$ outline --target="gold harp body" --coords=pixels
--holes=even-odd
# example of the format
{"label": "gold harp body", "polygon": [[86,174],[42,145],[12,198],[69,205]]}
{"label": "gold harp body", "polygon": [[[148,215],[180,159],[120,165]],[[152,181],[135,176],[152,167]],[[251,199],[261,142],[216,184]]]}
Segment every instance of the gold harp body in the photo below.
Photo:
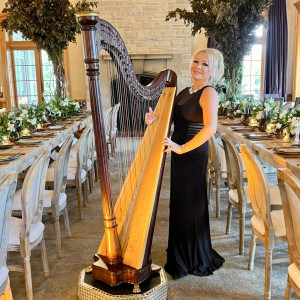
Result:
{"label": "gold harp body", "polygon": [[[176,92],[176,74],[169,70],[162,71],[149,86],[145,87],[138,83],[137,78],[132,76],[132,68],[126,48],[119,34],[110,24],[94,15],[78,16],[78,21],[81,26],[83,37],[86,68],[89,81],[89,87],[94,129],[101,190],[105,232],[92,266],[93,272],[93,277],[113,286],[125,282],[136,284],[142,282],[151,275],[151,245],[165,158],[164,148],[162,144],[163,136],[168,135],[173,108],[174,99]],[[154,110],[158,120],[147,128],[134,158],[120,193],[115,205],[113,206],[107,156],[106,140],[104,131],[99,79],[98,53],[104,48],[111,56],[113,61],[118,63],[117,69],[126,80],[128,88],[133,89],[136,93],[145,98],[161,93],[159,102]]]}

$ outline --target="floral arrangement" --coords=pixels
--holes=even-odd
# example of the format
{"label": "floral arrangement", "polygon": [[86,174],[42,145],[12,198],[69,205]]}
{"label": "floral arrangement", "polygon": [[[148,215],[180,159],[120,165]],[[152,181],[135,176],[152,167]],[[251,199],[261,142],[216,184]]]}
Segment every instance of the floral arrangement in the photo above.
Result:
{"label": "floral arrangement", "polygon": [[269,128],[275,132],[281,132],[283,131],[291,137],[295,137],[295,134],[300,131],[300,107],[292,109],[286,108],[279,108],[277,104],[273,98],[268,98],[263,102],[257,98],[253,98],[246,96],[239,95],[239,94],[229,98],[225,93],[221,92],[219,95],[219,115],[226,115],[230,117],[230,115],[236,117],[243,116],[246,107],[250,108],[251,113],[251,117],[254,121],[254,123],[258,123],[264,118],[265,118]]}
{"label": "floral arrangement", "polygon": [[21,106],[19,109],[15,108],[9,112],[4,108],[0,110],[0,142],[5,135],[9,137],[11,133],[16,131],[22,134],[26,129],[31,132],[36,130],[38,124],[54,123],[60,120],[77,115],[80,110],[80,106],[78,102],[69,98],[62,100],[58,97],[54,95],[53,99],[49,102],[45,102],[39,105],[34,105],[29,107]]}

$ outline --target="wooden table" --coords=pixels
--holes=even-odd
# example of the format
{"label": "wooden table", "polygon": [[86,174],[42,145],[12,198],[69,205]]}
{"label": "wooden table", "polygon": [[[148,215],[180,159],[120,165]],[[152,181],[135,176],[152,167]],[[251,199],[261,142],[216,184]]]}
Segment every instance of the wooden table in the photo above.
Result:
{"label": "wooden table", "polygon": [[[56,135],[50,138],[36,138],[39,139],[44,140],[43,144],[36,146],[20,146],[16,145],[9,149],[5,150],[1,149],[1,153],[5,153],[9,154],[14,153],[21,153],[21,156],[17,159],[11,162],[7,163],[0,163],[0,179],[9,172],[14,171],[18,173],[22,172],[30,166],[34,162],[44,149],[53,149],[57,146],[64,142],[67,137],[68,136],[92,123],[92,118],[89,114],[84,118],[80,118],[76,117],[68,119],[64,125],[66,129],[59,131],[52,131],[56,133]],[[72,124],[67,124],[68,121],[72,121]]]}
{"label": "wooden table", "polygon": [[[245,144],[249,146],[251,150],[263,160],[271,165],[276,168],[289,168],[300,180],[300,156],[291,158],[291,157],[281,155],[272,150],[275,147],[286,147],[291,146],[294,142],[286,143],[281,139],[274,138],[263,140],[251,140],[243,136],[243,131],[232,131],[229,125],[224,125],[220,124],[226,119],[220,119],[219,122],[217,131],[222,134],[224,133],[229,136],[232,141],[238,144]],[[256,129],[255,134],[260,132]],[[227,118],[226,121],[231,122]],[[236,120],[232,120],[232,122],[236,122]],[[232,124],[232,126],[236,126],[236,124]],[[242,126],[241,124],[237,126]]]}

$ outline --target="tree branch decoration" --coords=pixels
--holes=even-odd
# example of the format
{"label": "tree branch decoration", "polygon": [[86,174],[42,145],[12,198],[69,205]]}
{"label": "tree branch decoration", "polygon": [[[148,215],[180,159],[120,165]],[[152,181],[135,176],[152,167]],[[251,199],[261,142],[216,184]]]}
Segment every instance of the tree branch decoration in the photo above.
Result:
{"label": "tree branch decoration", "polygon": [[33,0],[29,1],[9,0],[5,3],[5,7],[2,12],[10,14],[1,22],[1,26],[10,34],[20,31],[25,39],[32,41],[36,44],[38,50],[45,50],[53,64],[56,83],[56,93],[61,99],[66,99],[66,87],[65,72],[63,64],[63,52],[71,42],[76,42],[75,36],[80,33],[80,27],[76,20],[75,14],[81,12],[91,12],[93,7],[97,7],[97,2],[89,2],[86,0],[79,1],[73,6],[69,0]]}
{"label": "tree branch decoration", "polygon": [[205,37],[211,37],[215,39],[217,43],[216,48],[223,52],[226,71],[226,78],[230,80],[230,89],[233,94],[240,79],[240,72],[244,56],[250,53],[251,47],[255,41],[255,36],[253,33],[256,28],[265,22],[262,12],[268,9],[271,4],[271,0],[190,0],[191,10],[181,9],[178,8],[173,11],[168,12],[166,19],[168,22],[173,17],[177,22],[177,18],[183,19],[187,26],[191,25],[193,35],[204,30]]}

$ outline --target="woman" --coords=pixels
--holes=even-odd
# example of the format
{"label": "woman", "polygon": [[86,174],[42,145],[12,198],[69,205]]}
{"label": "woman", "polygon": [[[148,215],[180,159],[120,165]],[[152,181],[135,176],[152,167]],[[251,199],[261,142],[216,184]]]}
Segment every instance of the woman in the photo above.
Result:
{"label": "woman", "polygon": [[[169,237],[165,269],[174,279],[178,279],[189,274],[204,276],[210,275],[222,266],[224,259],[212,249],[211,243],[206,185],[206,171],[208,160],[208,139],[215,134],[217,127],[218,97],[213,85],[221,81],[224,73],[223,56],[217,49],[204,49],[196,52],[193,57],[190,70],[193,81],[193,85],[182,90],[176,97],[173,119],[174,123],[174,132],[171,139],[164,137],[163,144],[168,147],[165,152],[172,151],[171,164],[171,184],[169,230]],[[145,120],[148,125],[154,122],[156,118],[153,112],[150,108]]]}

